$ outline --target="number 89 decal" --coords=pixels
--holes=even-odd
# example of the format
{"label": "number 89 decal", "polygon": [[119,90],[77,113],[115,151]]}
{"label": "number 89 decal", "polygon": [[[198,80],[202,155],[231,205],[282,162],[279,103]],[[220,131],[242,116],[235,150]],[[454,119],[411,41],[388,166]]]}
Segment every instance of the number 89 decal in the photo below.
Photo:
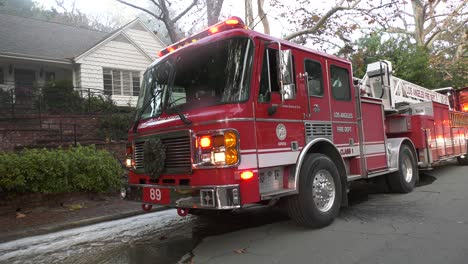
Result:
{"label": "number 89 decal", "polygon": [[150,199],[153,200],[160,201],[162,197],[161,190],[159,189],[151,188],[150,191]]}

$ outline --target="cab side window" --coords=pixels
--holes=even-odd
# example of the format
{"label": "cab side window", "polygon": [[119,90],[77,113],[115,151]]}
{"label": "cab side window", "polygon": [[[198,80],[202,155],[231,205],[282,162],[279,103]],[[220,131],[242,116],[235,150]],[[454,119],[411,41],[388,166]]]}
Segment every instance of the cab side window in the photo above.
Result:
{"label": "cab side window", "polygon": [[332,65],[330,67],[330,84],[332,91],[332,95],[335,100],[347,101],[351,100],[351,93],[349,79],[349,73],[347,69]]}
{"label": "cab side window", "polygon": [[267,48],[264,53],[262,67],[259,96],[259,102],[270,102],[270,92],[279,92],[280,90],[278,80],[277,64],[278,50],[271,49]]}
{"label": "cab side window", "polygon": [[308,94],[311,96],[319,96],[319,97],[323,96],[324,92],[323,77],[322,72],[322,68],[320,63],[315,61],[310,60],[306,60],[305,63],[305,70],[307,73],[308,83],[307,81],[308,87]]}

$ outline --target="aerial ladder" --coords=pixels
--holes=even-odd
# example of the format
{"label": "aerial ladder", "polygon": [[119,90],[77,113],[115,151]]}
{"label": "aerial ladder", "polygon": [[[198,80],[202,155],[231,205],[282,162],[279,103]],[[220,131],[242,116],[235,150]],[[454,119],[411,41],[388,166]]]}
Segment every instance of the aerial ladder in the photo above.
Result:
{"label": "aerial ladder", "polygon": [[[360,82],[361,84],[361,89],[364,94],[370,97],[382,99],[384,106],[385,112],[392,112],[402,107],[412,104],[424,102],[436,102],[444,105],[448,105],[451,110],[452,108],[449,102],[449,96],[438,92],[435,90],[431,90],[396,77],[392,75],[392,66],[391,62],[383,60],[369,64],[367,67],[366,74]],[[453,89],[449,87],[441,89]]]}

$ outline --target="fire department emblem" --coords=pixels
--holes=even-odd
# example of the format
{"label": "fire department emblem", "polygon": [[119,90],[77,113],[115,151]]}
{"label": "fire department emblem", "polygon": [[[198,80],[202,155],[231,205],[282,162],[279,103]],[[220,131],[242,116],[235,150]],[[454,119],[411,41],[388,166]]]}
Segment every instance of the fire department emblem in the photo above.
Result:
{"label": "fire department emblem", "polygon": [[166,156],[166,147],[159,138],[150,138],[145,142],[143,150],[143,154],[144,168],[146,174],[150,175],[151,178],[156,179],[160,176],[163,171],[165,166],[164,167]]}
{"label": "fire department emblem", "polygon": [[280,124],[277,125],[276,130],[276,134],[279,140],[282,141],[286,138],[287,134],[287,131],[285,125],[280,123]]}

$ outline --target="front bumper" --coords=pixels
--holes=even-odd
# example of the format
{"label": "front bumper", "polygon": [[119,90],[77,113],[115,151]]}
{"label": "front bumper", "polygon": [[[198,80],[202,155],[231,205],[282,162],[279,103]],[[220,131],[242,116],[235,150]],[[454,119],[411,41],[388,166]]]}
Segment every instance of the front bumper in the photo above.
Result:
{"label": "front bumper", "polygon": [[125,200],[130,201],[148,204],[160,204],[162,203],[148,201],[148,199],[144,199],[144,188],[150,188],[163,190],[163,193],[169,195],[166,202],[161,205],[171,206],[169,207],[188,208],[213,209],[231,209],[240,208],[240,198],[239,185],[235,184],[231,185],[211,186],[166,186],[142,184],[129,184],[124,187],[124,192],[121,193]]}

